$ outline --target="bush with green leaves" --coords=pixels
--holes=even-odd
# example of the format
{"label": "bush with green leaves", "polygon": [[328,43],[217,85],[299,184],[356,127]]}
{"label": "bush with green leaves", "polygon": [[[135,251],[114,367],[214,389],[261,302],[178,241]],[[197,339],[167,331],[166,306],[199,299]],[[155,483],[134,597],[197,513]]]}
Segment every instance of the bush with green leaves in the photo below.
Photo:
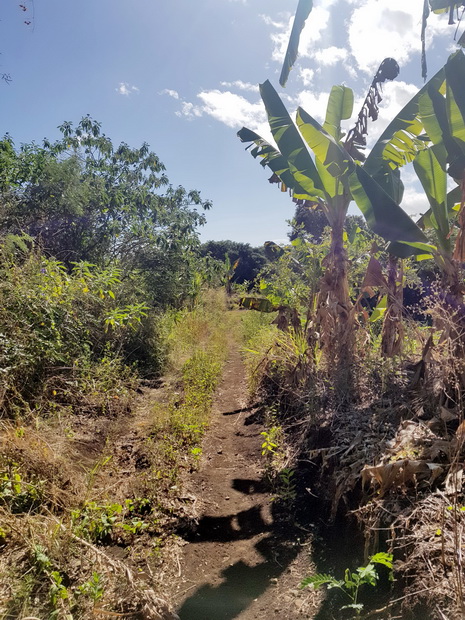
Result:
{"label": "bush with green leaves", "polygon": [[[133,371],[123,363],[127,343],[134,339],[133,334],[146,318],[146,306],[140,303],[130,303],[130,297],[121,280],[121,271],[116,267],[101,269],[87,262],[74,263],[70,271],[58,260],[46,257],[38,250],[33,248],[15,256],[3,255],[0,259],[0,369],[3,387],[1,407],[9,414],[25,411],[25,407],[41,406],[51,400],[65,405],[75,403],[77,394],[85,399],[87,395],[97,394],[107,402],[109,397],[118,400],[121,396],[122,385],[133,386]],[[107,407],[99,405],[97,409],[104,411]]]}

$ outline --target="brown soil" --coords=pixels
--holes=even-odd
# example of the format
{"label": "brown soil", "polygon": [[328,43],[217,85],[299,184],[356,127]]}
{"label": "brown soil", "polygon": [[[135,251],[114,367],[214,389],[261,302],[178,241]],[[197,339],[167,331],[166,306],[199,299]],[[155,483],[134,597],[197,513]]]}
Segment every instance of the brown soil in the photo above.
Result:
{"label": "brown soil", "polygon": [[203,454],[199,469],[191,478],[189,491],[196,497],[197,518],[194,526],[182,534],[185,542],[180,559],[179,578],[173,598],[181,620],[245,620],[274,618],[295,620],[314,617],[320,597],[319,593],[298,590],[299,581],[311,572],[308,533],[297,529],[279,515],[278,505],[273,499],[264,477],[261,449],[263,428],[253,407],[246,407],[247,394],[244,364],[237,349],[233,349],[214,403],[212,423],[203,445]]}

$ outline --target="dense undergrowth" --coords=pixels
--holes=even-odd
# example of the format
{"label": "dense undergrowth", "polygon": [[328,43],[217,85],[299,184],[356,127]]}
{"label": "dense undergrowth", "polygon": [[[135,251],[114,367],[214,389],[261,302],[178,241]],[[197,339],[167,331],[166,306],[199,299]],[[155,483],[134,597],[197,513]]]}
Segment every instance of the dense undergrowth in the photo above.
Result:
{"label": "dense undergrowth", "polygon": [[[263,453],[268,474],[283,510],[305,527],[313,523],[325,541],[326,562],[320,567],[322,575],[334,570],[334,580],[343,578],[345,568],[354,571],[377,552],[393,553],[395,581],[377,597],[366,598],[362,587],[361,601],[367,603],[367,617],[462,618],[462,565],[455,552],[463,543],[461,471],[463,458],[462,407],[460,400],[463,366],[453,353],[454,343],[444,335],[453,330],[457,310],[445,308],[440,298],[432,294],[423,298],[423,322],[412,318],[413,310],[404,308],[402,353],[393,357],[381,356],[383,314],[359,308],[350,371],[351,381],[341,393],[334,380],[334,362],[321,346],[315,317],[316,307],[308,309],[308,298],[312,299],[310,286],[300,288],[290,306],[288,297],[276,315],[251,312],[244,316],[245,350],[251,391],[264,405]],[[289,265],[302,260],[303,241],[295,248],[288,248],[263,276],[259,291],[276,309],[280,290],[284,290]],[[351,617],[362,609],[338,609],[338,598],[329,594],[317,617]],[[370,254],[359,253],[358,270],[363,259],[366,271]],[[292,318],[292,306],[298,310],[298,321]],[[357,550],[350,540],[361,541]],[[436,316],[441,318],[440,328],[434,322]],[[313,255],[312,242],[306,259]],[[306,262],[307,268],[314,269],[314,263]]]}
{"label": "dense undergrowth", "polygon": [[[200,441],[207,425],[212,398],[228,348],[222,292],[206,292],[193,309],[168,312],[159,321],[159,337],[167,356],[165,385],[156,389],[142,387],[143,397],[135,393],[141,384],[136,368],[126,366],[121,355],[124,329],[113,341],[102,325],[99,335],[121,350],[110,350],[107,342],[101,343],[101,356],[94,360],[84,347],[76,349],[71,337],[62,341],[58,334],[42,355],[56,354],[51,368],[24,363],[5,399],[11,418],[1,421],[0,525],[1,543],[0,570],[0,617],[7,619],[30,616],[45,618],[87,618],[96,613],[133,613],[135,617],[169,617],[168,607],[154,592],[158,585],[163,592],[163,575],[159,568],[167,548],[176,553],[175,527],[187,508],[182,489],[183,476],[195,467],[201,452]],[[92,283],[75,283],[59,270],[52,283],[56,291],[58,277],[66,303],[48,306],[48,317],[40,313],[33,326],[44,328],[40,323],[54,320],[54,329],[67,333],[69,323],[78,332],[79,321],[66,322],[67,312],[85,312],[104,321],[107,294],[92,296]],[[24,268],[30,270],[36,265],[39,291],[43,288],[42,269],[51,270],[50,263],[34,255],[27,259]],[[34,312],[39,312],[44,302],[36,292]],[[21,297],[22,289],[17,286],[14,291]]]}

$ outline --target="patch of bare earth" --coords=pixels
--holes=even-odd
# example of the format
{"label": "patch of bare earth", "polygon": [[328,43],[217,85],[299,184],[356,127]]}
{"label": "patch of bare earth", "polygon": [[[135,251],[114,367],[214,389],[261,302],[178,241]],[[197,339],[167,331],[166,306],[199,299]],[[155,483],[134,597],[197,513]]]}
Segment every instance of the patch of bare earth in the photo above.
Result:
{"label": "patch of bare earth", "polygon": [[173,599],[181,620],[245,620],[273,618],[295,620],[314,617],[319,604],[320,593],[299,590],[298,585],[303,577],[313,571],[310,566],[310,543],[299,536],[299,532],[280,514],[264,478],[261,444],[264,438],[259,434],[263,429],[253,408],[247,406],[247,391],[244,365],[239,352],[233,348],[214,402],[212,423],[203,443],[203,453],[199,469],[191,478],[188,484],[190,493],[195,497],[196,519],[181,533],[185,542],[179,560],[179,578],[173,588]]}

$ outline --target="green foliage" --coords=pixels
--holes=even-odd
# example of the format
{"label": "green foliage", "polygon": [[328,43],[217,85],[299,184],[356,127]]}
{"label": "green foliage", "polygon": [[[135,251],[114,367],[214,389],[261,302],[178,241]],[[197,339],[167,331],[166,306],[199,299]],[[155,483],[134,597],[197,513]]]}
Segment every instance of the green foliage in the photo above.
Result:
{"label": "green foliage", "polygon": [[145,521],[140,513],[150,509],[150,501],[146,498],[126,499],[123,504],[115,503],[101,505],[89,500],[82,508],[74,509],[71,514],[71,526],[76,535],[94,543],[106,543],[119,537],[125,533],[134,536],[138,536],[149,527],[149,523]]}
{"label": "green foliage", "polygon": [[69,598],[69,594],[67,588],[63,584],[63,578],[59,571],[50,571],[50,577],[52,582],[49,593],[50,599],[51,604],[53,608],[57,608],[59,601],[65,600]]}
{"label": "green foliage", "polygon": [[[0,363],[4,379],[3,408],[13,413],[24,400],[32,406],[47,407],[49,400],[61,405],[71,404],[78,398],[89,397],[88,404],[93,408],[92,397],[96,397],[95,407],[103,412],[126,392],[123,383],[130,387],[132,371],[123,365],[120,356],[133,336],[127,337],[144,317],[146,307],[141,304],[124,305],[121,311],[120,299],[125,300],[127,293],[122,287],[119,270],[114,267],[102,270],[89,263],[75,263],[70,273],[60,261],[45,258],[32,249],[19,264],[7,259],[0,263]],[[115,329],[107,329],[113,319]],[[116,325],[115,315],[120,317],[120,324]]]}
{"label": "green foliage", "polygon": [[93,572],[91,578],[87,581],[80,585],[77,589],[77,593],[86,596],[90,598],[94,603],[98,601],[103,597],[104,591],[104,582],[102,577],[98,572]]}
{"label": "green foliage", "polygon": [[261,446],[263,456],[269,453],[274,453],[278,445],[276,442],[278,437],[282,432],[281,427],[272,426],[268,431],[262,431],[260,434],[263,436],[264,440]]}
{"label": "green foliage", "polygon": [[231,266],[238,262],[233,274],[233,282],[240,284],[247,282],[253,282],[266,262],[264,251],[262,248],[253,248],[249,244],[231,241],[208,241],[200,246],[200,255],[205,257],[209,256],[217,261],[225,263],[228,257]]}
{"label": "green foliage", "polygon": [[46,550],[43,546],[39,545],[34,545],[32,549],[32,558],[34,566],[40,571],[44,571],[50,569],[52,565],[52,562],[48,555]]}
{"label": "green foliage", "polygon": [[310,587],[317,589],[325,584],[330,590],[335,588],[343,592],[351,602],[342,606],[340,610],[353,610],[358,617],[365,606],[358,602],[359,591],[362,586],[367,585],[374,587],[376,586],[379,578],[375,565],[380,563],[389,569],[390,578],[392,578],[393,558],[392,554],[381,552],[371,557],[369,562],[366,566],[358,567],[354,572],[346,569],[343,580],[339,580],[328,574],[318,574],[305,578],[300,585],[301,588]]}
{"label": "green foliage", "polygon": [[312,237],[315,242],[321,242],[322,240],[325,229],[328,225],[328,221],[322,209],[317,203],[311,204],[305,202],[296,206],[293,220],[291,222],[292,230],[290,234],[290,242],[304,233]]}
{"label": "green foliage", "polygon": [[73,510],[71,515],[73,531],[79,536],[94,543],[104,542],[110,539],[119,516],[123,510],[123,505],[116,503],[100,506],[96,502],[92,501],[86,504],[82,509]]}
{"label": "green foliage", "polygon": [[316,243],[311,239],[305,239],[300,236],[294,239],[289,246],[283,247],[283,252],[279,258],[266,266],[259,275],[259,292],[263,295],[275,306],[287,306],[305,312],[312,303],[319,289],[319,284],[323,271],[322,262],[329,248],[328,240],[324,239],[321,243]]}
{"label": "green foliage", "polygon": [[63,136],[53,144],[45,139],[42,146],[27,144],[17,149],[8,135],[0,143],[0,160],[3,165],[0,174],[0,190],[2,197],[0,209],[0,230],[15,235],[24,231],[38,241],[47,255],[59,259],[69,270],[75,261],[95,264],[104,269],[120,260],[124,279],[137,275],[145,300],[161,308],[182,301],[188,294],[188,287],[198,262],[194,251],[198,245],[196,227],[204,223],[204,217],[195,208],[207,209],[212,205],[201,198],[198,191],[171,186],[162,163],[145,143],[139,148],[132,148],[123,143],[117,147],[102,133],[100,124],[86,116],[75,126],[67,121],[59,128]]}
{"label": "green foliage", "polygon": [[183,384],[185,396],[184,398],[185,406],[196,409],[200,411],[209,409],[211,404],[211,400],[219,379],[221,371],[221,363],[216,360],[212,360],[211,356],[206,352],[202,351],[197,351],[185,364],[183,368]]}
{"label": "green foliage", "polygon": [[277,497],[282,503],[289,505],[295,501],[297,497],[297,491],[295,477],[295,470],[289,467],[285,467],[278,473]]}
{"label": "green foliage", "polygon": [[14,513],[32,512],[40,507],[44,498],[43,487],[44,489],[44,481],[37,479],[33,477],[28,480],[25,479],[18,464],[9,462],[4,469],[0,471],[0,504],[4,504]]}

